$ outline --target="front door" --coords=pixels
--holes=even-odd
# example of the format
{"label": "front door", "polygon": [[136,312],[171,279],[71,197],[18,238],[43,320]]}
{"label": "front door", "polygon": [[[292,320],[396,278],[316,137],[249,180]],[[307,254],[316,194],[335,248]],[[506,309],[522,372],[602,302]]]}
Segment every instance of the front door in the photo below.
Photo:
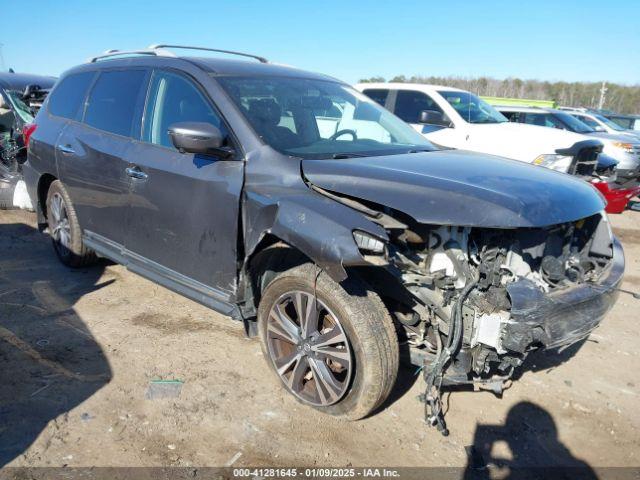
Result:
{"label": "front door", "polygon": [[188,294],[184,289],[222,300],[228,300],[235,292],[237,272],[237,242],[240,198],[243,181],[244,162],[238,158],[224,159],[211,156],[180,153],[173,146],[167,130],[173,123],[190,121],[211,123],[228,135],[229,131],[204,91],[190,78],[171,71],[156,70],[152,76],[148,92],[140,141],[134,143],[127,156],[128,166],[137,178],[133,178],[130,192],[126,247],[130,269],[149,276],[159,275],[171,284],[173,288]]}

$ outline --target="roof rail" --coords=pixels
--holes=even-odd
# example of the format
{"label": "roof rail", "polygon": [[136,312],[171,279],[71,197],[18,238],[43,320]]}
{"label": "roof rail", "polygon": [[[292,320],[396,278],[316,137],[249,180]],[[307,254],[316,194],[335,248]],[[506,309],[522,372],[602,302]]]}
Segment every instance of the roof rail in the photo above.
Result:
{"label": "roof rail", "polygon": [[257,60],[262,63],[270,63],[267,59],[263,57],[251,54],[234,51],[194,46],[193,46],[162,44],[149,45],[148,50],[153,51],[159,50],[167,48],[178,49],[184,49],[195,50],[208,51],[252,58]]}
{"label": "roof rail", "polygon": [[130,50],[123,51],[114,49],[105,51],[103,54],[88,58],[86,63],[94,63],[101,59],[127,55],[149,55],[167,57],[176,57],[176,55],[169,51],[158,48],[152,49]]}

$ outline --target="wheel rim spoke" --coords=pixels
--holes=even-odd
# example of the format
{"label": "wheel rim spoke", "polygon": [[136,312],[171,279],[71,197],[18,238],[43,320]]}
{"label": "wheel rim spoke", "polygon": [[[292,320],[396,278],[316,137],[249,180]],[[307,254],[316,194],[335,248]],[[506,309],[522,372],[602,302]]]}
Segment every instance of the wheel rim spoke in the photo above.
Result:
{"label": "wheel rim spoke", "polygon": [[294,302],[300,325],[302,338],[308,338],[313,333],[317,332],[318,326],[318,317],[317,304],[315,296],[300,292],[296,292],[295,295],[295,302]]}
{"label": "wheel rim spoke", "polygon": [[346,343],[347,339],[341,328],[336,324],[332,329],[327,332],[321,334],[313,341],[312,345],[317,348],[322,347],[333,345],[341,343]]}
{"label": "wheel rim spoke", "polygon": [[302,380],[306,375],[309,369],[309,359],[305,356],[298,356],[293,367],[287,383],[290,389],[299,394],[304,388]]}
{"label": "wheel rim spoke", "polygon": [[315,380],[314,384],[319,397],[323,403],[333,403],[338,399],[343,386],[336,380],[331,371],[325,363],[310,357],[309,362]]}
{"label": "wheel rim spoke", "polygon": [[51,212],[55,221],[59,222],[61,218],[61,199],[58,195],[54,195],[52,199],[51,206]]}
{"label": "wheel rim spoke", "polygon": [[333,361],[337,363],[344,368],[348,368],[350,365],[350,352],[345,349],[340,349],[333,347],[318,347],[313,349],[317,355],[321,359],[327,359]]}
{"label": "wheel rim spoke", "polygon": [[59,239],[61,244],[68,248],[70,245],[70,227],[67,219],[65,218],[57,227],[59,234]]}
{"label": "wheel rim spoke", "polygon": [[269,322],[268,329],[272,334],[289,343],[296,344],[300,341],[300,336],[296,325],[283,310],[281,305],[278,304],[272,309],[270,317],[274,322]]}
{"label": "wheel rim spoke", "polygon": [[291,367],[297,361],[298,361],[301,356],[299,352],[295,351],[290,354],[283,356],[275,360],[275,364],[279,374],[284,375]]}

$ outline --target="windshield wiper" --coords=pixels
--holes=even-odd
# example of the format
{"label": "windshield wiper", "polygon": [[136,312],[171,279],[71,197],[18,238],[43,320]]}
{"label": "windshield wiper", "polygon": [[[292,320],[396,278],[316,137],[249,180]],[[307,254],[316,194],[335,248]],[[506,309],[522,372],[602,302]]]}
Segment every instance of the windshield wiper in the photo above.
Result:
{"label": "windshield wiper", "polygon": [[363,154],[347,152],[343,153],[336,153],[331,156],[332,159],[345,159],[357,157],[365,157],[368,155]]}

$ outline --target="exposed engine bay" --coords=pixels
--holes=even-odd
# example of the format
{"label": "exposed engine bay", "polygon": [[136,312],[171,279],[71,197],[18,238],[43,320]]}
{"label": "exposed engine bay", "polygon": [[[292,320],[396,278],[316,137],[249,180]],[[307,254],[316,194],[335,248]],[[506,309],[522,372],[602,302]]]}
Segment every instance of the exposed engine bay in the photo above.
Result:
{"label": "exposed engine bay", "polygon": [[612,233],[605,215],[598,214],[578,221],[544,228],[491,229],[443,226],[412,225],[403,230],[389,229],[388,264],[416,302],[408,309],[399,302],[395,315],[404,330],[411,354],[412,363],[422,366],[427,388],[424,398],[427,422],[447,434],[440,401],[440,391],[443,386],[467,384],[501,393],[505,384],[530,351],[543,347],[554,348],[572,344],[586,337],[602,318],[595,312],[582,312],[579,320],[564,325],[558,307],[562,302],[553,298],[580,285],[597,283],[609,266],[613,257]]}

